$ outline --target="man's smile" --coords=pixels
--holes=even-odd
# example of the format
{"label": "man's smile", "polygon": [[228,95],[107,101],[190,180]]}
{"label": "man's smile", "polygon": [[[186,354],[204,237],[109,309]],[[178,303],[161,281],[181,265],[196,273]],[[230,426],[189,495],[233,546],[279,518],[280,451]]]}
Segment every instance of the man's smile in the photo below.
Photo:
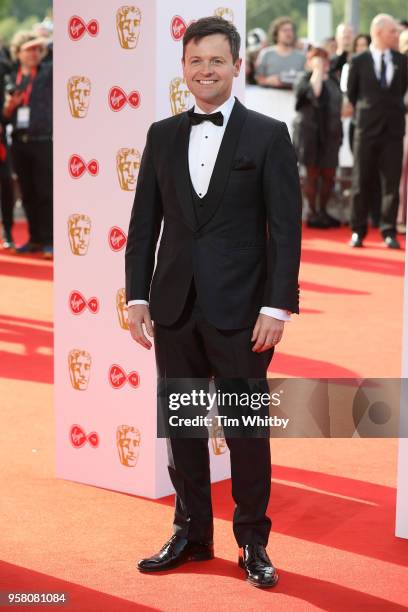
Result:
{"label": "man's smile", "polygon": [[206,86],[211,85],[217,82],[216,80],[199,80],[199,79],[195,81],[199,83],[199,84],[204,85]]}

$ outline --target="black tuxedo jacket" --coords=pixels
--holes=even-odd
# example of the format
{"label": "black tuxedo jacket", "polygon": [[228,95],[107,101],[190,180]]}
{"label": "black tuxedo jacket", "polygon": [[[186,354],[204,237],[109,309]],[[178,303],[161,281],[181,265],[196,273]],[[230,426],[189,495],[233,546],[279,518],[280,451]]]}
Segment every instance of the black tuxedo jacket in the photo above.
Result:
{"label": "black tuxedo jacket", "polygon": [[382,89],[375,73],[374,60],[369,50],[353,57],[350,65],[347,89],[348,97],[356,112],[356,136],[378,136],[385,133],[394,138],[402,138],[405,131],[405,109],[403,99],[407,89],[408,81],[408,61],[406,56],[392,50],[392,60],[394,67],[394,73],[393,78],[388,88]]}
{"label": "black tuxedo jacket", "polygon": [[[301,221],[301,197],[296,157],[285,124],[247,109],[236,99],[225,131],[210,183],[203,214],[198,222],[194,208],[188,162],[188,153],[190,125],[188,115],[184,113],[155,123],[150,127],[142,159],[130,222],[126,252],[126,300],[144,299],[149,301],[152,319],[163,326],[175,323],[182,312],[193,276],[200,305],[207,320],[219,329],[229,330],[250,327],[255,323],[261,306],[270,306],[298,313],[298,274],[300,255]],[[163,227],[154,275],[156,245],[163,220]]]}

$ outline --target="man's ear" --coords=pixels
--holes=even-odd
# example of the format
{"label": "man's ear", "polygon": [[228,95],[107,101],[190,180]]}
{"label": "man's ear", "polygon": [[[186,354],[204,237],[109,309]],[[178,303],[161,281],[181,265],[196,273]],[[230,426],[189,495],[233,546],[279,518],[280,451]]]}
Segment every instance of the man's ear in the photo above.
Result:
{"label": "man's ear", "polygon": [[240,73],[240,71],[242,64],[242,58],[238,58],[234,64],[234,77],[238,77]]}

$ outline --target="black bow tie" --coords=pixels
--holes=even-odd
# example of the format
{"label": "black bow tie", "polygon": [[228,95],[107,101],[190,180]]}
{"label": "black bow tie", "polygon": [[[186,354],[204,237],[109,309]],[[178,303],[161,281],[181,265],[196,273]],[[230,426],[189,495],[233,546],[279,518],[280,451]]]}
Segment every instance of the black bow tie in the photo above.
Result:
{"label": "black bow tie", "polygon": [[209,114],[194,113],[191,108],[188,113],[191,125],[196,125],[200,124],[205,121],[209,121],[218,126],[223,126],[223,114],[219,111],[215,113]]}

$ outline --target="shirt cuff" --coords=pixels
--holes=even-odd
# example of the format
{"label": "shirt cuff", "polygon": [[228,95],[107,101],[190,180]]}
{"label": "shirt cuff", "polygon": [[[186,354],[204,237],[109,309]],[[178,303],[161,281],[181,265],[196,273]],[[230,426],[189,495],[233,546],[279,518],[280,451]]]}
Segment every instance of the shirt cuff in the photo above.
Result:
{"label": "shirt cuff", "polygon": [[289,312],[288,311],[276,308],[268,307],[262,307],[259,314],[263,314],[268,316],[273,317],[279,320],[286,321],[291,321],[291,316]]}
{"label": "shirt cuff", "polygon": [[143,304],[148,306],[149,304],[150,303],[145,300],[130,300],[127,304],[127,306],[130,306],[138,304]]}

